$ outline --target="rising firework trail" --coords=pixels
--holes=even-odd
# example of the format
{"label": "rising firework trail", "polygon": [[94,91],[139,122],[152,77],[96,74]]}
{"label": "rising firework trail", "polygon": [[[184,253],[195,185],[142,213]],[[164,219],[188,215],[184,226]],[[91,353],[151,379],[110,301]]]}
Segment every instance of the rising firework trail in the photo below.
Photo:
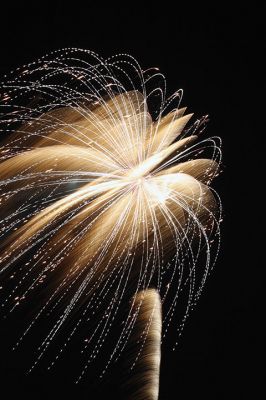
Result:
{"label": "rising firework trail", "polygon": [[159,377],[161,354],[161,307],[160,297],[157,291],[153,289],[147,289],[138,293],[134,299],[134,306],[137,317],[132,333],[126,347],[126,351],[127,357],[123,367],[126,372],[125,384],[121,383],[123,390],[123,398],[130,400],[136,399],[141,400],[157,400],[159,392]]}
{"label": "rising firework trail", "polygon": [[[2,288],[2,310],[5,316],[23,312],[26,304],[33,304],[30,319],[14,348],[22,344],[26,337],[45,322],[45,328],[30,370],[45,361],[50,370],[78,338],[80,342],[83,364],[76,382],[83,378],[90,364],[101,358],[101,377],[105,374],[124,352],[139,326],[144,326],[141,338],[147,330],[147,325],[139,323],[138,315],[146,306],[152,316],[156,311],[160,320],[157,294],[162,302],[162,334],[164,338],[170,326],[175,329],[177,343],[189,313],[198,300],[218,253],[221,210],[219,198],[209,184],[218,173],[221,160],[220,141],[218,137],[204,138],[202,134],[207,121],[206,116],[189,123],[193,116],[180,106],[182,95],[181,89],[167,98],[165,77],[155,67],[143,71],[134,58],[124,54],[104,59],[92,52],[76,49],[64,49],[50,54],[5,76],[0,86],[0,197],[1,245],[0,261]],[[147,307],[145,292],[156,297],[156,307]],[[54,358],[48,360],[46,356],[52,346]],[[143,343],[143,354],[148,350]],[[121,322],[121,311],[125,316]]]}

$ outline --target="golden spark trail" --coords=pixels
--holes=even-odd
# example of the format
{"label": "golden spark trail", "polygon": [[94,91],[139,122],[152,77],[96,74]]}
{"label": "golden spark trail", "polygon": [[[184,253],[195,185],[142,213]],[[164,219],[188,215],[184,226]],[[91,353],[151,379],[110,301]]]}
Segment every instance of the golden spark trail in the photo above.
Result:
{"label": "golden spark trail", "polygon": [[159,393],[159,378],[161,354],[161,330],[162,326],[161,311],[161,302],[158,293],[153,289],[149,289],[138,293],[135,297],[133,303],[133,311],[132,315],[136,317],[133,330],[127,344],[126,351],[127,357],[124,364],[125,375],[130,375],[125,377],[126,382],[123,384],[124,398],[128,399],[147,400],[157,400]]}

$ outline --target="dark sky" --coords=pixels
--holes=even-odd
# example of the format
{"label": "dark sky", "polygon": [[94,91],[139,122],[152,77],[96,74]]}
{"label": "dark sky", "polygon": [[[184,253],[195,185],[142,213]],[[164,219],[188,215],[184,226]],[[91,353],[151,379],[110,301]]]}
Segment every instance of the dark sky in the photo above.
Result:
{"label": "dark sky", "polygon": [[[264,52],[262,32],[259,18],[266,11],[242,5],[234,8],[221,2],[212,2],[213,6],[208,6],[178,3],[175,9],[164,2],[157,6],[124,2],[121,6],[107,5],[103,2],[54,2],[54,7],[36,1],[24,6],[24,2],[1,5],[0,42],[1,57],[0,70],[2,74],[51,50],[66,47],[78,47],[92,50],[103,56],[126,52],[134,56],[143,67],[157,66],[166,76],[170,95],[177,88],[184,88],[184,104],[198,115],[209,113],[210,121],[207,131],[209,135],[220,135],[223,141],[223,160],[224,172],[215,185],[222,197],[224,208],[222,248],[218,262],[197,308],[188,321],[179,347],[175,353],[166,352],[163,358],[162,366],[160,399],[184,398],[227,399],[259,398],[255,393],[262,386],[263,334],[265,276],[260,255],[263,244],[259,228],[262,223],[264,200],[260,192],[265,179],[259,178],[263,158],[264,134],[254,116],[258,112],[262,82],[259,76],[262,56]],[[40,399],[72,395],[77,399],[90,399],[99,398],[86,388],[72,387],[70,383],[64,381],[64,370],[59,380],[42,375],[26,378],[21,370],[2,358],[0,378],[9,391],[9,398],[27,399],[36,396]],[[8,333],[4,331],[2,343]]]}

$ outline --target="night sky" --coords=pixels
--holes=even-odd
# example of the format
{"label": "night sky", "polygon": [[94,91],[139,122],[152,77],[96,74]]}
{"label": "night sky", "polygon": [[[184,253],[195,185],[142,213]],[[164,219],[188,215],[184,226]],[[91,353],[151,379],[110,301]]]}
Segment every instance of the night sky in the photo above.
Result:
{"label": "night sky", "polygon": [[[207,136],[218,135],[223,139],[223,173],[214,184],[222,198],[224,209],[222,229],[222,247],[217,265],[208,281],[197,308],[190,316],[179,346],[175,352],[170,352],[165,344],[161,372],[160,399],[185,398],[189,400],[197,397],[205,400],[259,398],[256,393],[262,386],[265,375],[262,367],[264,359],[263,352],[265,333],[262,328],[265,312],[263,306],[265,295],[265,266],[260,255],[264,245],[260,231],[265,200],[260,191],[266,180],[259,177],[264,157],[265,139],[264,128],[260,128],[258,122],[263,114],[258,113],[259,103],[264,101],[256,91],[262,89],[262,79],[258,77],[261,66],[260,58],[266,47],[258,44],[263,38],[259,17],[265,10],[241,6],[233,8],[214,1],[212,7],[179,4],[174,8],[163,2],[159,5],[148,6],[125,2],[119,7],[98,2],[93,6],[89,3],[58,1],[52,7],[40,2],[12,3],[1,6],[0,74],[3,74],[52,50],[67,47],[89,48],[104,57],[117,53],[128,53],[134,56],[144,68],[157,66],[166,77],[169,95],[178,88],[184,88],[183,105],[198,116],[210,114],[210,122],[207,128]],[[5,388],[9,391],[8,399],[21,398],[55,399],[73,397],[80,399],[118,398],[115,380],[96,394],[89,385],[74,386],[68,378],[68,366],[63,367],[58,377],[40,371],[31,376],[25,376],[21,361],[17,361],[6,345],[10,336],[8,325],[1,321],[1,392]]]}

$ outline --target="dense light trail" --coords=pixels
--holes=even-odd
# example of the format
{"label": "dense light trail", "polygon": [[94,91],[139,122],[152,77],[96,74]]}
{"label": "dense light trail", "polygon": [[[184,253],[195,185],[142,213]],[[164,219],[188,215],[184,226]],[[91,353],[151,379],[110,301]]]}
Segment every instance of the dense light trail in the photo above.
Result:
{"label": "dense light trail", "polygon": [[123,385],[123,377],[121,378],[123,398],[130,400],[136,399],[141,400],[154,400],[158,399],[159,391],[159,381],[161,354],[161,325],[162,321],[161,314],[161,302],[160,297],[157,291],[153,289],[148,289],[140,292],[135,296],[134,301],[133,313],[136,319],[132,333],[125,349],[127,356],[124,362],[124,375],[125,382]]}
{"label": "dense light trail", "polygon": [[[218,173],[221,160],[220,141],[217,137],[198,139],[208,121],[205,116],[186,127],[193,114],[186,114],[186,108],[180,108],[182,93],[181,89],[166,99],[165,77],[155,68],[143,71],[135,59],[128,55],[120,55],[104,60],[92,52],[76,49],[65,49],[51,54],[17,70],[5,77],[0,87],[0,129],[1,133],[0,164],[1,228],[0,232],[1,246],[0,261],[2,288],[2,309],[5,315],[19,310],[28,301],[34,301],[35,313],[15,347],[45,318],[50,319],[32,365],[31,370],[41,361],[51,345],[57,343],[56,356],[50,361],[49,368],[65,353],[77,334],[84,337],[81,352],[87,356],[77,381],[83,377],[90,363],[109,352],[102,368],[102,376],[122,354],[133,332],[139,308],[133,303],[119,331],[117,326],[120,310],[127,306],[129,298],[137,299],[139,294],[154,288],[161,296],[163,307],[162,334],[163,338],[174,320],[177,342],[190,311],[197,302],[217,256],[220,242],[219,228],[221,209],[219,198],[209,184]],[[111,350],[106,344],[112,335],[118,335]]]}

